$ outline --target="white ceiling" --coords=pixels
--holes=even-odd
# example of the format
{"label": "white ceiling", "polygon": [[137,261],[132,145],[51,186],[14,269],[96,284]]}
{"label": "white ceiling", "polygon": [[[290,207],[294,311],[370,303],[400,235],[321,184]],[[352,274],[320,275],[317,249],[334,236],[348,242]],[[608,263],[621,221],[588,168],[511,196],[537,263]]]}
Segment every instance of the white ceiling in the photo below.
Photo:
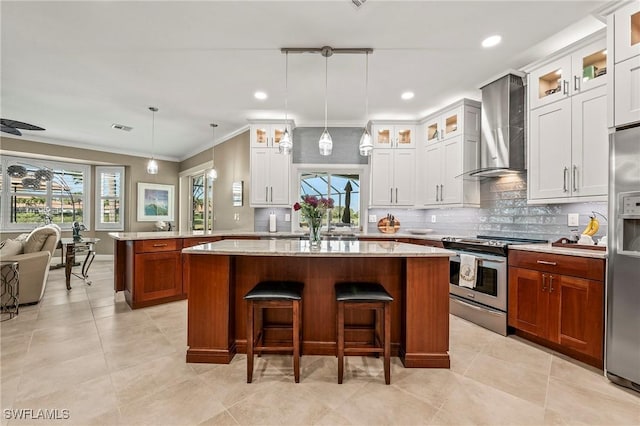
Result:
{"label": "white ceiling", "polygon": [[[367,119],[416,119],[461,97],[481,98],[478,85],[510,68],[517,69],[604,26],[590,14],[607,1],[412,1],[408,2],[368,0],[359,10],[348,0],[318,1],[82,2],[1,1],[1,116],[45,127],[45,132],[23,131],[24,138],[58,144],[145,156],[151,152],[151,105],[160,108],[155,118],[155,156],[180,161],[211,146],[213,137],[209,122],[217,122],[216,141],[245,127],[248,119],[284,119],[285,58],[280,47],[365,47],[375,49],[369,57],[369,117],[365,116],[365,55],[334,55],[328,59],[328,101],[329,125],[364,125]],[[320,126],[324,119],[324,58],[318,54],[289,54],[289,116],[300,126]],[[504,42],[493,49],[482,49],[481,39],[493,34],[501,34]],[[111,129],[112,122],[134,127],[130,133]],[[407,102],[399,98],[404,90],[415,91],[415,98]],[[268,100],[258,101],[252,96],[257,89],[268,93]]]}

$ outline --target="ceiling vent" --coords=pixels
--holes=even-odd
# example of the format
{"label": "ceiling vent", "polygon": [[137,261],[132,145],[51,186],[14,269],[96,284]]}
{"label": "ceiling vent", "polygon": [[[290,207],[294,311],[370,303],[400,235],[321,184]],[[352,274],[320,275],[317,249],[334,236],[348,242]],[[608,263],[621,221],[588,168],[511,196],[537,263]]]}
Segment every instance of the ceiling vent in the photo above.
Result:
{"label": "ceiling vent", "polygon": [[367,0],[351,0],[354,5],[358,8],[362,6],[366,1]]}
{"label": "ceiling vent", "polygon": [[115,123],[110,126],[114,129],[130,132],[133,128],[132,127],[120,124],[117,124]]}

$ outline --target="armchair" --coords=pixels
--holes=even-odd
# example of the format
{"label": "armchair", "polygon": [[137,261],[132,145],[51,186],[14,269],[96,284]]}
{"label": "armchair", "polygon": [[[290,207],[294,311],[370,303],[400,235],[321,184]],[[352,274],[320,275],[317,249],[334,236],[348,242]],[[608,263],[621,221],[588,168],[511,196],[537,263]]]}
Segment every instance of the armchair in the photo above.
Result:
{"label": "armchair", "polygon": [[18,261],[19,269],[19,304],[23,304],[36,303],[40,301],[44,293],[48,276],[50,261],[60,239],[60,229],[56,224],[51,224],[33,230],[27,237],[22,246],[21,252],[17,253],[2,253],[2,261]]}

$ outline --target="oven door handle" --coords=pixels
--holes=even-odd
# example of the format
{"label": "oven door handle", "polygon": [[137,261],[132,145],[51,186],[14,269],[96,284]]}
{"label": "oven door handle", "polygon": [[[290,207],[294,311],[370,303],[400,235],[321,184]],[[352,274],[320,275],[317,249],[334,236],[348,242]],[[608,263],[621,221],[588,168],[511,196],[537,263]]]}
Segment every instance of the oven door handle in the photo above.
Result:
{"label": "oven door handle", "polygon": [[[500,259],[489,259],[480,257],[476,257],[478,261],[478,265],[482,265],[484,263],[482,262],[494,263],[498,263],[498,264],[502,263],[506,263],[506,260]],[[451,260],[460,262],[460,257],[461,256],[457,255],[453,257],[452,256]]]}

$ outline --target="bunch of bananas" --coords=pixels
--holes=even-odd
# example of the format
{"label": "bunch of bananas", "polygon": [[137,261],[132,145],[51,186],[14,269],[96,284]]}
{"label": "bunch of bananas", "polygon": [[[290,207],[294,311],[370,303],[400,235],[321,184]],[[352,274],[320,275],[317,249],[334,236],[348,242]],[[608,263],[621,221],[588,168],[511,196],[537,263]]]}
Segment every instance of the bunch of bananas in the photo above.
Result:
{"label": "bunch of bananas", "polygon": [[594,213],[591,217],[590,215],[590,220],[588,224],[582,232],[583,235],[593,236],[594,235],[598,232],[599,228],[599,222]]}

